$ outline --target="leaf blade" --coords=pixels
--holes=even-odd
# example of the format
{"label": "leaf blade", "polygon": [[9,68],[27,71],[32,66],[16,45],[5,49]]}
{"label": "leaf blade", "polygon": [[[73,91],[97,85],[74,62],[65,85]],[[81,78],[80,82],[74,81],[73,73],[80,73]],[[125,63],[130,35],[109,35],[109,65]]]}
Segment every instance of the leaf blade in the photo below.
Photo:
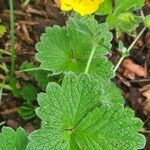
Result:
{"label": "leaf blade", "polygon": [[[67,26],[62,28],[55,26],[52,28],[47,28],[46,33],[42,35],[41,40],[36,46],[38,53],[36,57],[36,58],[40,63],[41,61],[41,68],[46,70],[50,70],[57,73],[64,72],[72,71],[78,74],[85,71],[86,66],[92,49],[93,42],[99,43],[95,45],[98,45],[91,65],[89,71],[90,74],[98,74],[99,71],[100,72],[102,77],[104,71],[108,69],[110,74],[108,74],[108,78],[112,78],[114,75],[113,69],[113,65],[105,59],[104,55],[105,55],[110,52],[111,46],[112,35],[109,31],[108,25],[106,24],[101,24],[99,25],[96,20],[92,18],[75,16],[75,17],[69,19]],[[96,72],[91,68],[96,68],[97,72]],[[100,63],[102,67],[99,67]],[[110,65],[105,65],[108,64]]]}
{"label": "leaf blade", "polygon": [[[37,114],[42,120],[42,129],[38,130],[31,135],[30,141],[28,146],[28,150],[33,150],[36,148],[40,150],[44,148],[44,150],[54,149],[59,150],[59,149],[66,150],[74,150],[87,149],[96,150],[103,149],[101,150],[110,149],[117,150],[120,148],[124,150],[131,147],[131,149],[141,148],[145,144],[145,140],[143,136],[138,133],[142,126],[142,122],[135,118],[133,112],[128,109],[124,109],[121,102],[116,102],[110,100],[115,99],[115,95],[107,94],[103,93],[103,89],[100,84],[101,80],[93,78],[86,74],[82,74],[78,76],[71,72],[66,75],[61,86],[55,83],[50,83],[47,87],[46,93],[41,93],[38,97],[38,101],[40,106],[37,110]],[[123,138],[123,135],[131,134],[130,138]],[[103,97],[107,101],[106,104],[103,100]],[[107,143],[107,138],[112,141]],[[41,135],[45,140],[41,140]],[[89,145],[91,140],[93,145]],[[122,143],[127,144],[127,146],[122,145]],[[125,134],[118,134],[122,132]],[[113,131],[112,136],[110,133]],[[119,141],[117,146],[117,140]],[[138,144],[138,139],[140,141]],[[118,138],[115,137],[118,136]]]}
{"label": "leaf blade", "polygon": [[8,150],[12,149],[19,150],[25,150],[27,145],[28,141],[25,131],[21,128],[18,128],[16,131],[16,132],[12,129],[8,127],[3,127],[2,129],[2,133],[0,133],[0,149],[3,150]]}

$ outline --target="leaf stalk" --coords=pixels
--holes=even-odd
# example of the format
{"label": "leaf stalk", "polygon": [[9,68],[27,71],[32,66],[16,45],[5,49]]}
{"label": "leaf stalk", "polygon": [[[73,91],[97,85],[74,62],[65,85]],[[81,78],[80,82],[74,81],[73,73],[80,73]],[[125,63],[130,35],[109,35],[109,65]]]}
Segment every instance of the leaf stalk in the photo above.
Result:
{"label": "leaf stalk", "polygon": [[[144,27],[135,39],[128,48],[127,51],[127,53],[129,53],[131,49],[132,49],[135,44],[139,39],[146,29],[146,27]],[[127,55],[122,55],[115,67],[114,70],[115,73],[119,67],[126,56]]]}
{"label": "leaf stalk", "polygon": [[10,12],[10,39],[11,37],[10,42],[11,56],[11,66],[10,75],[13,76],[14,72],[15,64],[15,60],[16,54],[15,56],[14,42],[14,13],[13,0],[9,0]]}
{"label": "leaf stalk", "polygon": [[85,70],[85,73],[88,73],[91,63],[95,53],[97,46],[98,45],[94,42],[93,41],[93,46],[88,60]]}

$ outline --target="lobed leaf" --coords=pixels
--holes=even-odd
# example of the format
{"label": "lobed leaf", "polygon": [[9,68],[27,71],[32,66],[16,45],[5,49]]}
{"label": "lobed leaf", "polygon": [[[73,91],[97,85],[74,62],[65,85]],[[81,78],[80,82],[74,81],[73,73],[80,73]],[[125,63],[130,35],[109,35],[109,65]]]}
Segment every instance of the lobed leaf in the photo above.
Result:
{"label": "lobed leaf", "polygon": [[129,109],[128,108],[124,109],[122,106],[110,107],[103,106],[99,108],[97,108],[92,112],[87,115],[76,128],[76,141],[80,144],[81,148],[81,149],[102,150],[110,150],[108,149],[115,150],[120,150],[118,149],[125,150],[134,150],[141,149],[143,148],[145,144],[145,137],[137,132],[142,128],[142,121],[134,117],[134,113]]}
{"label": "lobed leaf", "polygon": [[61,28],[57,26],[52,27],[46,29],[46,33],[42,35],[41,40],[36,46],[36,48],[38,51],[36,58],[40,63],[41,61],[41,68],[46,70],[50,70],[57,73],[61,72],[65,72],[72,71],[78,74],[85,71],[86,66],[94,43],[97,43],[97,46],[96,51],[89,70],[89,73],[92,74],[100,75],[101,77],[110,78],[114,76],[114,75],[113,69],[112,71],[113,66],[109,61],[108,63],[107,59],[103,56],[110,52],[111,46],[110,42],[112,39],[112,35],[109,31],[108,25],[106,24],[98,24],[96,20],[92,18],[75,16],[74,18],[69,19],[69,21],[66,27]]}
{"label": "lobed leaf", "polygon": [[144,147],[145,141],[144,136],[143,136],[137,132],[142,128],[142,123],[139,119],[135,118],[133,112],[129,109],[124,109],[119,100],[111,101],[111,105],[104,105],[108,102],[110,102],[110,98],[115,99],[115,97],[109,95],[109,91],[104,97],[103,87],[101,87],[100,81],[93,78],[86,74],[82,74],[77,76],[73,73],[68,73],[65,77],[61,86],[55,83],[48,84],[47,88],[46,93],[41,93],[38,97],[38,101],[40,106],[37,110],[37,114],[42,120],[42,128],[32,133],[29,138],[29,143],[27,147],[27,150],[68,150],[105,150],[109,149],[114,150],[122,149],[123,150],[129,150],[127,149],[135,150],[140,149]]}
{"label": "lobed leaf", "polygon": [[3,127],[2,129],[2,133],[0,133],[0,150],[25,150],[27,145],[28,141],[25,131],[21,128],[18,128],[16,131],[16,132],[12,129],[8,127]]}
{"label": "lobed leaf", "polygon": [[[121,98],[121,95],[118,99],[114,97],[113,96],[113,89],[111,94],[110,90],[106,95],[106,92],[104,86],[104,82],[106,83],[103,79],[102,83],[101,80],[97,80],[88,76],[89,75],[83,74],[77,76],[73,73],[67,73],[65,77],[62,84],[62,87],[55,83],[51,83],[47,85],[46,94],[42,93],[38,95],[38,99],[39,105],[45,105],[47,106],[42,109],[38,110],[37,113],[43,121],[47,122],[50,119],[54,121],[59,118],[53,118],[49,118],[49,116],[55,116],[53,115],[48,113],[46,107],[50,108],[53,105],[57,105],[54,107],[58,108],[54,111],[58,111],[57,113],[62,112],[60,111],[66,112],[66,115],[63,117],[72,118],[72,113],[76,116],[74,116],[75,120],[81,120],[84,115],[97,106],[104,104],[108,105],[108,103],[111,105],[122,104],[123,102]],[[70,116],[67,116],[68,112],[71,112]],[[51,102],[50,104],[47,100],[48,98]],[[109,84],[107,84],[108,90],[109,88]],[[77,112],[74,114],[74,111]],[[105,100],[102,99],[105,98]],[[44,120],[47,119],[49,119],[48,120]],[[79,121],[74,121],[77,122]]]}

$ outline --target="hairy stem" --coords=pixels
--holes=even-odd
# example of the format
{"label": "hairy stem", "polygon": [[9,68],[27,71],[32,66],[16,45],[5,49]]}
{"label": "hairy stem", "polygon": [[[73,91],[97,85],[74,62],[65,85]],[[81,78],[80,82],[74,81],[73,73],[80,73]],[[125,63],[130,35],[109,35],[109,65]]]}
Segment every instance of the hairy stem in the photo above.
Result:
{"label": "hairy stem", "polygon": [[93,43],[93,45],[89,58],[85,69],[85,73],[88,73],[90,67],[94,54],[97,47],[97,44],[95,43]]}
{"label": "hairy stem", "polygon": [[[146,29],[146,27],[144,27],[135,39],[132,43],[127,50],[128,53],[131,49],[132,49],[135,44],[139,39]],[[126,56],[124,55],[122,55],[120,59],[116,65],[114,69],[114,72],[116,72],[122,62]]]}
{"label": "hairy stem", "polygon": [[11,56],[11,68],[10,73],[12,77],[14,73],[15,63],[15,56],[14,41],[14,13],[13,4],[13,0],[9,0],[10,12],[10,36],[11,38],[10,42]]}

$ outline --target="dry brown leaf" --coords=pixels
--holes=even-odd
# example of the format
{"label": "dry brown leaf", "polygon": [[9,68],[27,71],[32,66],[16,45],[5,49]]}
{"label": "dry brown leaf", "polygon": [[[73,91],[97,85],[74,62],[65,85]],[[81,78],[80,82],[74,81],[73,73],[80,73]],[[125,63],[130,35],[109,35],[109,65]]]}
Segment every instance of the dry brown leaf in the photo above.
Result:
{"label": "dry brown leaf", "polygon": [[146,114],[150,113],[150,84],[147,85],[140,89],[140,92],[142,92],[142,95],[146,97],[146,99],[144,105],[144,113]]}
{"label": "dry brown leaf", "polygon": [[123,75],[123,76],[132,80],[136,79],[135,78],[135,74],[131,71],[127,69],[125,69]]}
{"label": "dry brown leaf", "polygon": [[[138,76],[146,78],[144,77],[147,77],[147,74],[144,68],[144,67],[141,66],[133,62],[131,59],[128,58],[124,60],[122,65],[125,70],[125,76],[129,78],[131,76],[126,74],[127,72],[131,74],[132,73],[133,73]],[[132,75],[133,77],[133,74]]]}
{"label": "dry brown leaf", "polygon": [[150,0],[145,0],[145,4],[149,9],[150,7]]}

